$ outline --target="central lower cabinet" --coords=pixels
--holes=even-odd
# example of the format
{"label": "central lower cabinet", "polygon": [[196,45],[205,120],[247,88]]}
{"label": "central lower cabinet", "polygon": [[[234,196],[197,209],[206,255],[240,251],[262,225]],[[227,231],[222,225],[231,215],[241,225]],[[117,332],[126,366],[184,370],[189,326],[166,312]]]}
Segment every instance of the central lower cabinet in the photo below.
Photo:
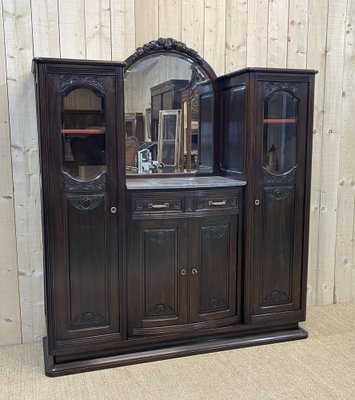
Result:
{"label": "central lower cabinet", "polygon": [[216,190],[214,191],[185,192],[173,191],[169,193],[151,191],[143,196],[141,192],[131,193],[132,215],[130,234],[130,245],[128,275],[128,292],[137,294],[129,301],[128,330],[130,336],[152,335],[181,332],[199,328],[208,328],[233,324],[240,320],[240,236],[239,209],[242,193],[238,190]]}

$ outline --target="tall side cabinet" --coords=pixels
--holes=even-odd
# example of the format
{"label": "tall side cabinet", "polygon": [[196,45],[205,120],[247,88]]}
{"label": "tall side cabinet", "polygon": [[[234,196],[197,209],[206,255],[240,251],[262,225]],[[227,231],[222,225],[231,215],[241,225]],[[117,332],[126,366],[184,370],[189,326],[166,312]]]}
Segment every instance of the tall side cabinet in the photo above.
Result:
{"label": "tall side cabinet", "polygon": [[62,356],[74,353],[78,354],[113,346],[122,339],[121,296],[121,278],[124,249],[125,182],[124,171],[124,137],[116,132],[124,132],[123,95],[123,69],[121,64],[47,59],[34,59],[34,68],[36,75],[41,156],[43,222],[45,257],[45,279],[48,351],[53,356]]}
{"label": "tall side cabinet", "polygon": [[[37,58],[33,62],[36,84],[42,183],[42,198],[45,268],[45,296],[47,331],[44,346],[46,375],[55,376],[172,357],[305,338],[308,333],[297,325],[305,319],[314,77],[316,71],[250,68],[217,78],[213,70],[195,51],[172,39],[160,38],[141,47],[123,63],[98,61]],[[125,127],[124,92],[134,97],[128,100],[137,115],[156,103],[152,91],[166,86],[164,82],[180,82],[173,67],[160,76],[163,65],[173,65],[177,57],[181,76],[187,76],[195,67],[201,78],[194,96],[194,117],[173,126],[182,144],[184,131],[177,126],[198,131],[195,165],[167,166],[157,160],[150,143],[137,137],[137,151],[125,160],[126,131]],[[185,102],[191,100],[187,92],[182,95]],[[154,82],[145,77],[155,75]],[[153,140],[159,140],[159,130]]]}
{"label": "tall side cabinet", "polygon": [[247,180],[245,195],[245,228],[244,232],[245,248],[245,317],[249,324],[261,324],[273,321],[302,321],[305,317],[305,305],[307,270],[311,159],[314,75],[317,71],[309,70],[254,69],[250,68],[217,79],[221,102],[220,111],[222,140],[221,153],[221,170],[228,176]]}

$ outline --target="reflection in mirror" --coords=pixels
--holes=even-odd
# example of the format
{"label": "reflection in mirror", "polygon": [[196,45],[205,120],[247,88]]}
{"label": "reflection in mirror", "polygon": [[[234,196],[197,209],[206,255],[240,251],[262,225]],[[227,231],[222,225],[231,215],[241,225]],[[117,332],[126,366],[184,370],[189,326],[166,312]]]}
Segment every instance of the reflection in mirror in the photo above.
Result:
{"label": "reflection in mirror", "polygon": [[277,91],[272,94],[265,100],[264,109],[264,137],[263,141],[264,165],[272,172],[281,174],[291,170],[296,164],[296,146],[298,114],[298,100],[288,92],[284,91]]}
{"label": "reflection in mirror", "polygon": [[[200,87],[210,86],[210,96],[212,96],[212,86],[206,73],[196,64],[176,56],[164,54],[157,54],[141,59],[129,67],[125,74],[125,109],[126,131],[126,174],[153,173],[172,173],[197,172],[201,163],[200,152],[202,129],[200,122],[202,117],[200,111]],[[213,124],[213,113],[207,117],[209,124]],[[212,128],[205,124],[207,131]],[[212,154],[212,142],[209,150]],[[137,140],[132,140],[133,136]]]}
{"label": "reflection in mirror", "polygon": [[62,125],[61,132],[63,147],[63,171],[69,174],[75,179],[87,181],[96,178],[106,170],[106,158],[105,125],[103,108],[103,99],[99,96],[89,89],[82,88],[72,90],[68,95],[62,97]]}

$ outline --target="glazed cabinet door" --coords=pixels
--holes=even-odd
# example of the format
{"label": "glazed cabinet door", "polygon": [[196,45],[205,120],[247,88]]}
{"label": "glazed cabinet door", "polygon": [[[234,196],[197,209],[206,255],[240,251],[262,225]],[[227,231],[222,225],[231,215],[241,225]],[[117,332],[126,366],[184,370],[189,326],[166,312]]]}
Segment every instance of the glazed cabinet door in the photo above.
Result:
{"label": "glazed cabinet door", "polygon": [[190,323],[217,320],[221,323],[225,323],[227,318],[230,323],[239,321],[239,299],[236,297],[240,295],[240,276],[238,276],[238,215],[197,218],[190,218],[190,233],[189,237],[190,249],[190,289],[189,293],[190,303]]}
{"label": "glazed cabinet door", "polygon": [[77,69],[72,66],[64,67],[40,65],[42,69],[46,68],[46,81],[40,74],[40,87],[46,85],[48,95],[40,106],[45,108],[42,113],[41,132],[44,220],[46,256],[46,283],[49,350],[54,354],[61,354],[73,348],[91,345],[93,349],[111,345],[120,340],[119,273],[119,218],[123,205],[119,194],[124,184],[117,167],[119,149],[123,147],[118,134],[118,117],[123,123],[122,106],[122,97],[119,101],[121,70],[113,69],[96,72],[94,68],[81,67]]}
{"label": "glazed cabinet door", "polygon": [[132,271],[128,272],[130,300],[129,305],[129,334],[134,335],[151,334],[160,332],[172,325],[183,324],[187,322],[187,302],[188,272],[187,247],[188,219],[173,219],[150,220],[138,220],[133,222],[133,234]]}
{"label": "glazed cabinet door", "polygon": [[300,310],[302,297],[301,289],[303,258],[303,242],[305,215],[306,148],[307,130],[308,84],[304,82],[256,81],[256,90],[258,102],[257,109],[258,116],[256,144],[256,169],[253,184],[254,197],[251,206],[253,213],[253,256],[252,285],[253,291],[252,314],[257,315]]}

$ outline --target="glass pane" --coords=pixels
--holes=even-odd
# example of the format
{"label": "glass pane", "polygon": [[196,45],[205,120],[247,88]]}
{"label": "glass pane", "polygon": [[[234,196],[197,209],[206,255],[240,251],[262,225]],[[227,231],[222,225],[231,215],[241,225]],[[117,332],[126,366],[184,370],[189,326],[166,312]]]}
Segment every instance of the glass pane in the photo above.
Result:
{"label": "glass pane", "polygon": [[67,95],[62,97],[62,125],[61,132],[63,147],[63,170],[71,175],[73,178],[81,180],[91,180],[103,173],[106,169],[106,154],[105,125],[103,107],[103,99],[92,91],[84,88],[80,88],[72,91]]}
{"label": "glass pane", "polygon": [[246,87],[243,85],[240,86],[229,88],[222,92],[222,126],[223,134],[225,139],[223,143],[223,167],[227,170],[242,172],[244,171],[244,148],[245,126]]}
{"label": "glass pane", "polygon": [[264,128],[263,151],[264,165],[273,172],[278,173],[283,173],[289,171],[296,163],[296,144],[298,116],[298,100],[289,93],[285,91],[277,91],[266,99],[264,105]]}

